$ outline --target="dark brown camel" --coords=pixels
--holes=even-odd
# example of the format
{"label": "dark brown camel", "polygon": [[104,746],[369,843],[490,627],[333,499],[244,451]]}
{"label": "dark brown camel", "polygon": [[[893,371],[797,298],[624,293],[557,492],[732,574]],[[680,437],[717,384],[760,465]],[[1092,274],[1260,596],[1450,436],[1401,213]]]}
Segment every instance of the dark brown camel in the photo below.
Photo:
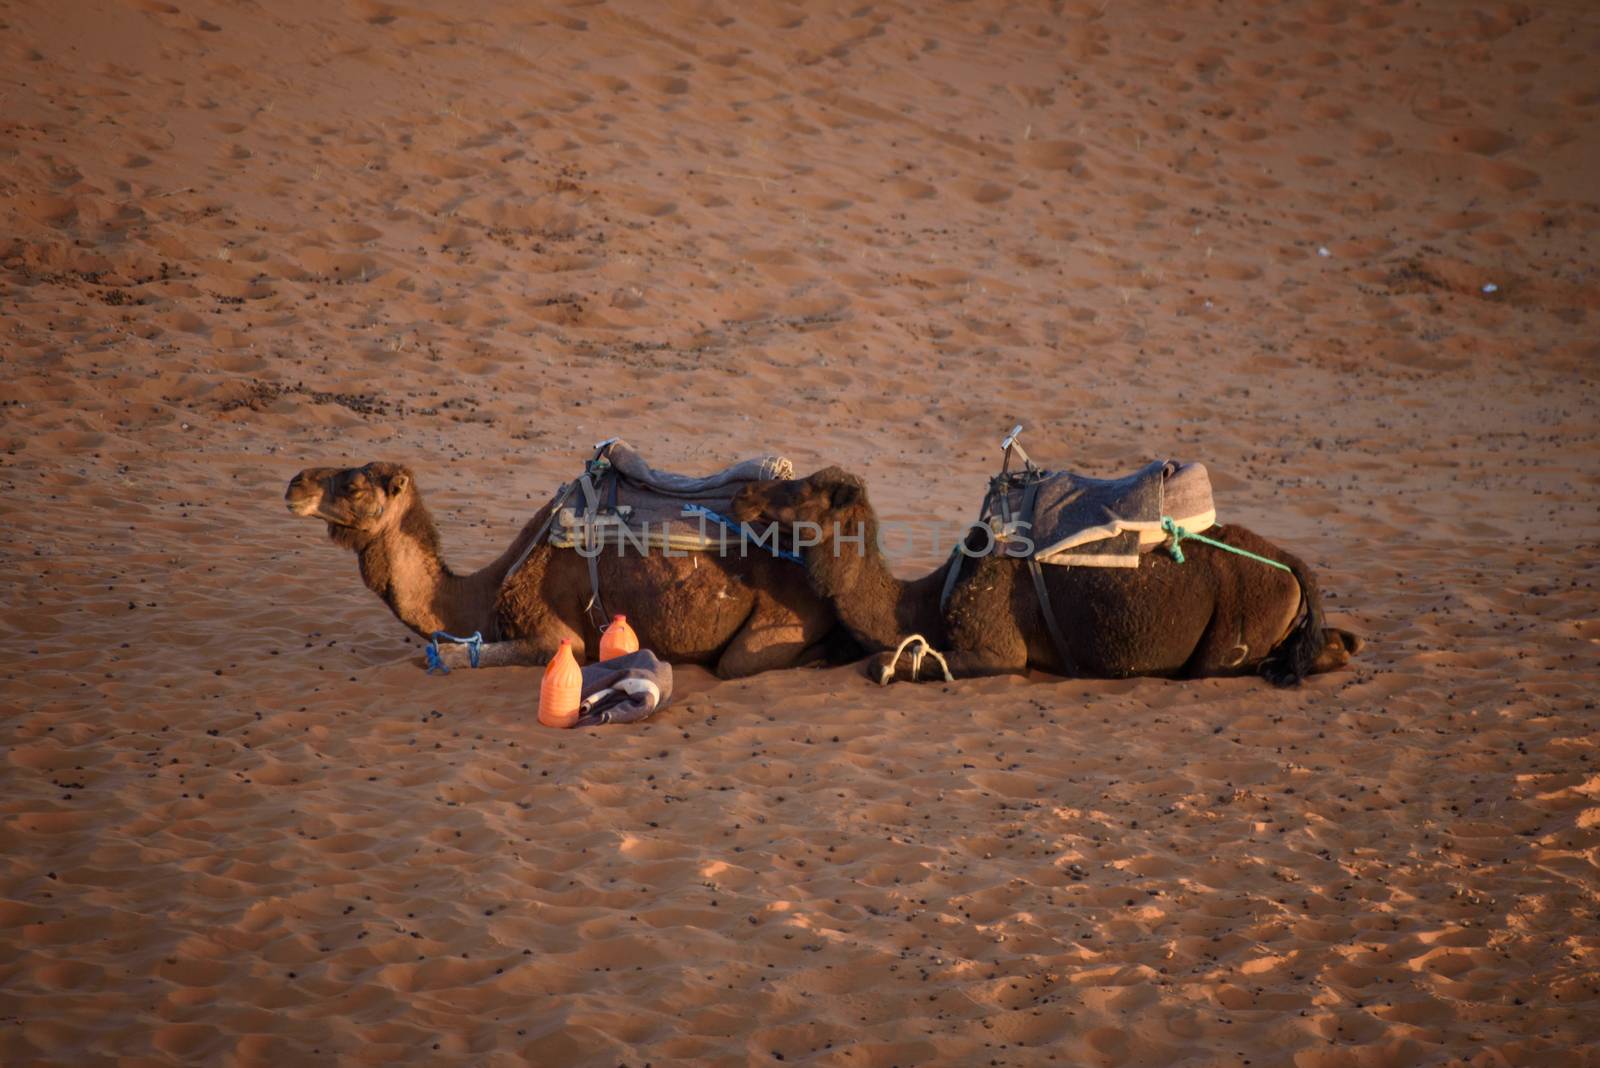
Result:
{"label": "dark brown camel", "polygon": [[[1089,677],[1241,675],[1258,672],[1280,685],[1343,666],[1362,643],[1353,633],[1323,626],[1315,582],[1303,562],[1241,527],[1219,525],[1206,535],[1288,565],[1291,574],[1213,547],[1191,544],[1181,565],[1160,549],[1144,555],[1138,569],[1044,566],[1045,582],[1078,675]],[[840,621],[875,656],[868,671],[879,682],[918,674],[908,651],[895,662],[895,649],[908,634],[921,633],[944,654],[953,677],[1019,673],[1031,666],[1063,674],[1023,559],[992,555],[960,561],[963,571],[944,612],[938,604],[948,562],[926,577],[908,582],[894,578],[877,544],[878,522],[861,479],[833,466],[804,479],[752,483],[735,498],[732,517],[753,526],[777,522],[786,544],[817,540],[802,551],[814,590],[832,603]]]}
{"label": "dark brown camel", "polygon": [[[541,528],[552,504],[540,510],[496,560],[473,574],[455,574],[441,558],[439,535],[410,470],[398,464],[377,462],[353,469],[309,468],[290,480],[285,499],[292,513],[325,521],[332,541],[357,553],[362,578],[400,620],[425,639],[438,630],[462,637],[479,632],[486,643],[479,660],[485,666],[546,663],[565,638],[580,661],[598,647],[599,634],[585,607],[591,595],[587,561],[575,550],[536,545],[508,581],[505,577]],[[672,555],[607,552],[596,561],[607,608],[626,614],[642,645],[669,662],[705,664],[726,679],[799,664],[815,657],[836,623],[831,609],[812,592],[801,567],[760,552],[749,555],[701,553]],[[461,646],[442,649],[450,665],[467,662]]]}

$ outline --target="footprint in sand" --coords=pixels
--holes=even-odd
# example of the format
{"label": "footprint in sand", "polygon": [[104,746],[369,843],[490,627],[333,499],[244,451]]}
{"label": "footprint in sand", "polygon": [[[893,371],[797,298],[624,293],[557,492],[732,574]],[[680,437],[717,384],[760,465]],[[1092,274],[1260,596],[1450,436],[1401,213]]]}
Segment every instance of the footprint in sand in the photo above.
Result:
{"label": "footprint in sand", "polygon": [[620,94],[632,90],[632,84],[623,78],[612,75],[600,73],[594,73],[583,76],[582,80],[593,87],[610,94]]}
{"label": "footprint in sand", "polygon": [[1513,192],[1531,188],[1541,183],[1542,177],[1538,172],[1503,160],[1485,160],[1479,169],[1479,177],[1487,185],[1506,192]]}
{"label": "footprint in sand", "polygon": [[668,95],[679,95],[686,94],[689,89],[689,82],[684,77],[655,75],[645,77],[641,79],[642,84],[654,91]]}
{"label": "footprint in sand", "polygon": [[377,272],[377,262],[372,257],[355,253],[342,253],[316,247],[303,247],[295,252],[295,263],[308,274],[341,281],[357,279],[362,280],[375,276]]}
{"label": "footprint in sand", "polygon": [[844,198],[828,195],[809,195],[798,198],[798,202],[803,206],[811,210],[831,212],[841,210],[850,207],[853,202]]}
{"label": "footprint in sand", "polygon": [[937,191],[935,186],[927,182],[909,178],[896,178],[890,184],[891,188],[902,197],[909,200],[927,199],[936,196]]}
{"label": "footprint in sand", "polygon": [[77,210],[72,199],[39,194],[26,194],[19,196],[0,198],[0,209],[17,212],[26,218],[63,229],[75,219]]}
{"label": "footprint in sand", "polygon": [[210,1025],[194,1023],[169,1024],[156,1030],[151,1039],[153,1045],[162,1052],[186,1059],[205,1059],[208,1054],[215,1052],[224,1040],[222,1033]]}
{"label": "footprint in sand", "polygon": [[1012,190],[992,182],[964,179],[956,182],[954,186],[960,193],[976,203],[987,206],[1004,202],[1012,196]]}
{"label": "footprint in sand", "polygon": [[1017,149],[1017,159],[1026,165],[1046,170],[1068,170],[1075,166],[1086,150],[1081,142],[1066,140],[1027,141]]}
{"label": "footprint in sand", "polygon": [[343,242],[360,243],[371,241],[382,236],[382,231],[369,225],[358,223],[342,223],[329,226],[324,232],[332,239]]}
{"label": "footprint in sand", "polygon": [[1357,130],[1354,139],[1354,146],[1357,153],[1363,156],[1373,156],[1381,154],[1391,149],[1394,144],[1393,136],[1386,131],[1373,129]]}
{"label": "footprint in sand", "polygon": [[1441,132],[1436,141],[1442,148],[1466,152],[1484,156],[1494,156],[1513,146],[1515,142],[1511,137],[1496,130],[1478,127],[1464,127]]}
{"label": "footprint in sand", "polygon": [[623,207],[633,212],[655,218],[665,217],[676,213],[678,209],[675,201],[644,196],[629,199],[623,202]]}

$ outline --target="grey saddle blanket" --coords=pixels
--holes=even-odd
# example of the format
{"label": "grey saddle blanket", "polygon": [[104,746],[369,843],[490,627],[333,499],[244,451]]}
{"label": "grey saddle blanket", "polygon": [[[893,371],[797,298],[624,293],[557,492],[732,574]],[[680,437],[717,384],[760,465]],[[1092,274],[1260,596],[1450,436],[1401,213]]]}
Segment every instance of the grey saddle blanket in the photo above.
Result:
{"label": "grey saddle blanket", "polygon": [[1029,538],[1040,563],[1103,567],[1138,567],[1140,555],[1168,539],[1161,522],[1165,515],[1193,533],[1214,526],[1216,518],[1209,476],[1203,464],[1155,460],[1134,474],[1111,480],[1090,478],[1071,472],[1044,471],[1036,494],[1031,526],[1020,527],[1026,487],[1016,483],[992,492],[986,500],[981,520],[1014,544],[1019,535]]}
{"label": "grey saddle blanket", "polygon": [[672,692],[672,668],[648,650],[641,650],[608,660],[582,666],[582,701],[576,726],[584,727],[615,723],[632,723],[646,718],[667,704]]}
{"label": "grey saddle blanket", "polygon": [[704,512],[726,517],[737,492],[750,482],[794,478],[793,462],[780,456],[763,456],[742,461],[708,476],[689,476],[661,471],[649,465],[637,451],[619,438],[602,446],[570,498],[558,512],[551,542],[560,547],[621,544],[625,530],[630,544],[681,550],[705,550],[738,543],[736,531],[728,531]]}

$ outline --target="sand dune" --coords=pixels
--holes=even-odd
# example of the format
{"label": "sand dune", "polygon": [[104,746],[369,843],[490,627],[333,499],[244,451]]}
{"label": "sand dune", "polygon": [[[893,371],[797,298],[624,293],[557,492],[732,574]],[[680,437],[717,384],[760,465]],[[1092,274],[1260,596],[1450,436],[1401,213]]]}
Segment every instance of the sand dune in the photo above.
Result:
{"label": "sand dune", "polygon": [[[1597,211],[1600,23],[1585,4],[1002,4],[280,3],[83,0],[0,11],[0,553],[11,576],[0,612],[0,1063],[11,1064],[587,1064],[1578,1065],[1600,1065],[1600,752],[1596,751]],[[1291,547],[1318,568],[1334,619],[1371,639],[1355,668],[1284,693],[1254,681],[1065,681],[1039,676],[876,690],[850,667],[725,682],[685,668],[673,707],[643,726],[557,735],[534,726],[535,672],[420,674],[416,645],[312,525],[283,513],[282,484],[300,466],[391,458],[413,465],[460,565],[488,560],[599,438],[622,432],[660,465],[692,472],[766,450],[861,471],[882,515],[958,522],[974,511],[1000,435],[1018,421],[1039,460],[1109,476],[1163,455],[1207,462],[1224,514]],[[901,554],[908,575],[938,558],[923,544]]]}

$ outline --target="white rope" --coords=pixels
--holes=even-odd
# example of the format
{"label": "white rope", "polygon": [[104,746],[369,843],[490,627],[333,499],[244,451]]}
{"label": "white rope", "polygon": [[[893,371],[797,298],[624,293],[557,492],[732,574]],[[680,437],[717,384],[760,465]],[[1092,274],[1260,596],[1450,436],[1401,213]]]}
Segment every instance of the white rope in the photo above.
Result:
{"label": "white rope", "polygon": [[911,667],[910,678],[914,681],[919,678],[922,663],[926,657],[932,657],[939,665],[946,682],[955,681],[944,657],[931,647],[930,643],[921,635],[914,634],[904,638],[896,648],[883,677],[880,681],[880,685],[887,685],[893,681],[900,656],[910,647]]}

